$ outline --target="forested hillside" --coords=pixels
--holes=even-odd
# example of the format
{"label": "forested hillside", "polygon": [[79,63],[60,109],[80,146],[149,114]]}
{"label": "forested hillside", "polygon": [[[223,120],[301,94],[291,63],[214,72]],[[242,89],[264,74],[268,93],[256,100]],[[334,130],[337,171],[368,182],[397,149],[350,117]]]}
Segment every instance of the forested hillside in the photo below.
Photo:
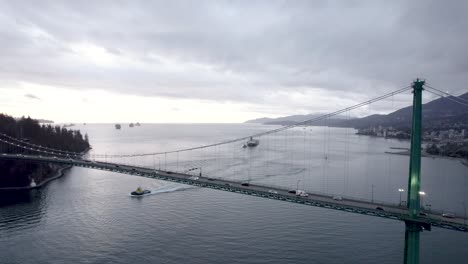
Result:
{"label": "forested hillside", "polygon": [[[89,144],[87,135],[83,136],[79,130],[71,130],[57,126],[53,126],[49,124],[45,125],[41,125],[35,120],[28,117],[17,120],[8,115],[0,114],[0,133],[25,141],[29,143],[59,149],[76,152],[82,152],[89,148]],[[33,178],[37,184],[55,172],[58,167],[52,165],[18,161],[0,161],[0,187],[13,187],[28,186]],[[7,145],[1,142],[0,147],[0,152],[5,153],[17,153],[22,150],[17,147]]]}

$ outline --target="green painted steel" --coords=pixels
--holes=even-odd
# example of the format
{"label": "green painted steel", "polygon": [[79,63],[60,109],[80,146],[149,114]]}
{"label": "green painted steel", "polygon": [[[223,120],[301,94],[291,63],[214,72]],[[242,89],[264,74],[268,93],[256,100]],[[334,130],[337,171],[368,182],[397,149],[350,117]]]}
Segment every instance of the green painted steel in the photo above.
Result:
{"label": "green painted steel", "polygon": [[[413,108],[412,119],[411,142],[411,151],[409,172],[407,205],[410,218],[415,219],[419,216],[420,208],[421,208],[420,201],[421,173],[421,151],[422,129],[422,92],[425,81],[417,79],[413,84]],[[404,264],[419,264],[419,255],[420,233],[422,229],[418,223],[405,222],[405,247]]]}
{"label": "green painted steel", "polygon": [[419,262],[419,257],[420,237],[420,233],[422,230],[419,224],[406,222],[408,223],[405,223],[406,228],[405,233],[405,248],[404,263],[407,264],[418,264]]}
{"label": "green painted steel", "polygon": [[421,158],[422,118],[422,96],[423,86],[425,82],[418,79],[413,83],[413,115],[412,120],[411,143],[411,147],[410,166],[409,173],[407,205],[408,207],[410,216],[415,218],[419,215],[420,207],[420,202],[421,172]]}

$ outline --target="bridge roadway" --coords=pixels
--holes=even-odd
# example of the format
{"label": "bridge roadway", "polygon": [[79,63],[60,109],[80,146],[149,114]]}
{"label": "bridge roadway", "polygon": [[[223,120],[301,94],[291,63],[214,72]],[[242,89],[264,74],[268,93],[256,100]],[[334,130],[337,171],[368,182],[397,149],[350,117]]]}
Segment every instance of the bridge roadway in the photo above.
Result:
{"label": "bridge roadway", "polygon": [[[202,176],[195,180],[194,175],[182,173],[158,170],[148,168],[126,165],[66,157],[45,156],[1,153],[0,160],[21,160],[39,162],[52,163],[104,170],[173,182],[190,185],[226,191],[265,198],[314,206],[379,217],[404,221],[415,221],[421,223],[427,230],[432,226],[466,232],[468,232],[468,225],[465,224],[463,218],[445,218],[440,215],[435,214],[425,211],[427,215],[418,217],[417,219],[410,219],[406,208],[393,205],[383,204],[379,204],[347,198],[343,198],[343,200],[335,200],[330,196],[320,194],[308,193],[309,197],[301,197],[289,192],[285,189],[252,184],[245,186],[240,182],[217,178],[211,178]],[[384,210],[377,210],[378,207]]]}

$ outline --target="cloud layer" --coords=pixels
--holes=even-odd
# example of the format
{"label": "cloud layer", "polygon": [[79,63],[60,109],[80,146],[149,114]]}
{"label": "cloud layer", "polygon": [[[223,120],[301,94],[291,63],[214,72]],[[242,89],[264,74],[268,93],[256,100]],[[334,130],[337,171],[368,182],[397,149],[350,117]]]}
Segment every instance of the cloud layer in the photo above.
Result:
{"label": "cloud layer", "polygon": [[[285,103],[279,112],[316,111],[327,106],[312,100],[320,94],[334,101],[344,98],[351,103],[405,86],[417,77],[423,77],[436,87],[459,94],[467,90],[468,55],[466,51],[468,35],[464,33],[468,25],[468,3],[463,1],[262,1],[91,1],[69,1],[1,1],[0,6],[0,83],[25,82],[80,90],[97,89],[133,95],[246,103],[267,113],[269,107],[274,115],[278,103]],[[311,107],[297,99],[299,94],[305,96],[316,107]]]}

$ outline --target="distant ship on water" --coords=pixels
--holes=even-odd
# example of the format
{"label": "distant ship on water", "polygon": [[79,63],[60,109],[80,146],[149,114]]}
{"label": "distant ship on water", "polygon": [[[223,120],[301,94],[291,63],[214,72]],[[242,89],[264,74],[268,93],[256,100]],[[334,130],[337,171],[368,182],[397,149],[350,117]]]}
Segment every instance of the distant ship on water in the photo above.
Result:
{"label": "distant ship on water", "polygon": [[120,128],[121,130],[121,125],[119,124],[115,124],[115,128],[119,130]]}
{"label": "distant ship on water", "polygon": [[259,140],[257,139],[253,139],[251,136],[248,142],[247,140],[247,143],[246,143],[248,147],[254,147],[258,145],[259,145]]}

